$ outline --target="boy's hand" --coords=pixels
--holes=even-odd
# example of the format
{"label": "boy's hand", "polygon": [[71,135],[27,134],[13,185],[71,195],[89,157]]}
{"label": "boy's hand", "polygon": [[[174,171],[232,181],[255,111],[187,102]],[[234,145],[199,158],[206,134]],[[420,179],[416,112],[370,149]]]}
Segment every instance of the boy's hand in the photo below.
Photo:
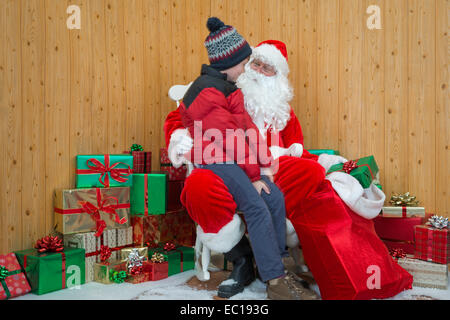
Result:
{"label": "boy's hand", "polygon": [[261,190],[263,190],[268,194],[270,194],[270,190],[266,183],[262,180],[258,180],[252,183],[255,188],[260,196],[261,194]]}

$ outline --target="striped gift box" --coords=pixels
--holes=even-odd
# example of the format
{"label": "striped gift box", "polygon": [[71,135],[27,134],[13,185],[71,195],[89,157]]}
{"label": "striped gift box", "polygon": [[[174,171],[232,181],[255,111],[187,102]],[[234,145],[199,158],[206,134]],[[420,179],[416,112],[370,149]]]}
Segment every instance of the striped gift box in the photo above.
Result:
{"label": "striped gift box", "polygon": [[425,261],[415,259],[409,256],[397,260],[398,264],[411,274],[413,277],[413,287],[424,287],[442,289],[447,289],[448,285],[448,269],[447,265],[441,264]]}
{"label": "striped gift box", "polygon": [[415,227],[415,258],[423,260],[442,264],[446,264],[450,262],[450,234],[448,228],[441,229],[437,229],[427,225],[419,225]]}

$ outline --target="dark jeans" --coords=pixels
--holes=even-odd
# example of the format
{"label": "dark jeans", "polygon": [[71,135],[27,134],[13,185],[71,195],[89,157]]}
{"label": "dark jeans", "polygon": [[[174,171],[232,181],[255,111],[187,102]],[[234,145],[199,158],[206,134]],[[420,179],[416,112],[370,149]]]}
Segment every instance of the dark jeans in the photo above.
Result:
{"label": "dark jeans", "polygon": [[288,255],[286,248],[286,215],[284,197],[282,193],[276,185],[269,180],[265,175],[260,178],[269,186],[270,192],[268,195],[263,189],[260,196],[248,177],[242,169],[236,164],[211,164],[198,166],[212,171],[221,178],[236,202],[238,210],[242,211],[247,224],[247,230],[260,276],[265,281],[276,278],[284,274],[284,266],[281,258]]}

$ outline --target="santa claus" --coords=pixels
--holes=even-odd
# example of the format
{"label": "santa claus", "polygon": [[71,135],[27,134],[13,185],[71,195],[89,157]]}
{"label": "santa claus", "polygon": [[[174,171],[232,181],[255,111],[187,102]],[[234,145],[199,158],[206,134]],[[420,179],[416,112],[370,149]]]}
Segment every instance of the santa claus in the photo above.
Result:
{"label": "santa claus", "polygon": [[[268,40],[254,48],[250,60],[245,67],[245,72],[237,80],[236,84],[244,94],[245,107],[260,132],[266,139],[273,157],[278,160],[278,169],[274,177],[275,182],[284,194],[287,214],[287,243],[291,248],[301,245],[305,261],[318,285],[323,299],[366,299],[391,297],[403,290],[411,288],[412,277],[391,258],[387,249],[375,233],[371,219],[379,214],[385,195],[373,184],[367,189],[363,189],[357,180],[346,173],[338,172],[326,176],[326,172],[331,165],[347,161],[343,157],[325,154],[318,156],[309,153],[303,146],[303,136],[300,124],[289,103],[294,95],[287,77],[289,70],[286,46],[280,41]],[[197,224],[197,276],[204,280],[210,278],[207,270],[210,250],[224,253],[226,258],[233,263],[233,272],[230,277],[236,281],[246,277],[238,273],[247,271],[249,266],[242,266],[251,250],[242,247],[241,240],[244,236],[244,225],[236,211],[236,204],[221,179],[209,170],[197,168],[187,177],[181,199],[190,216]],[[169,114],[164,125],[165,135],[171,161],[176,168],[187,161],[183,156],[192,148],[192,139],[182,124],[178,109]]]}

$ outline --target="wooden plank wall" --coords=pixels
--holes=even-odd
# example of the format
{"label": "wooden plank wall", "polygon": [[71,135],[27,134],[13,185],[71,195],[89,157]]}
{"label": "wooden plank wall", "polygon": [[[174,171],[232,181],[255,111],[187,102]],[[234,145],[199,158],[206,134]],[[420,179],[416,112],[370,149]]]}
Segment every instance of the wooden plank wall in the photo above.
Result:
{"label": "wooden plank wall", "polygon": [[[439,0],[143,0],[1,0],[0,5],[0,145],[0,253],[27,248],[38,238],[51,231],[53,224],[53,191],[57,188],[74,187],[74,156],[81,153],[120,153],[136,142],[153,152],[152,168],[158,169],[159,148],[165,144],[162,128],[165,117],[176,105],[166,95],[171,85],[191,82],[198,74],[201,64],[208,61],[203,41],[207,34],[205,24],[208,16],[217,16],[235,27],[253,45],[270,38],[283,40],[287,45],[291,70],[290,79],[296,92],[292,104],[302,124],[307,148],[333,148],[349,159],[374,154],[381,170],[381,181],[388,198],[393,191],[415,193],[428,211],[450,217],[450,202],[448,193],[450,132],[449,83],[449,0]],[[70,30],[66,27],[67,7],[73,3],[81,8],[81,30]],[[369,30],[366,24],[369,14],[365,11],[370,4],[381,8],[381,29]]]}

